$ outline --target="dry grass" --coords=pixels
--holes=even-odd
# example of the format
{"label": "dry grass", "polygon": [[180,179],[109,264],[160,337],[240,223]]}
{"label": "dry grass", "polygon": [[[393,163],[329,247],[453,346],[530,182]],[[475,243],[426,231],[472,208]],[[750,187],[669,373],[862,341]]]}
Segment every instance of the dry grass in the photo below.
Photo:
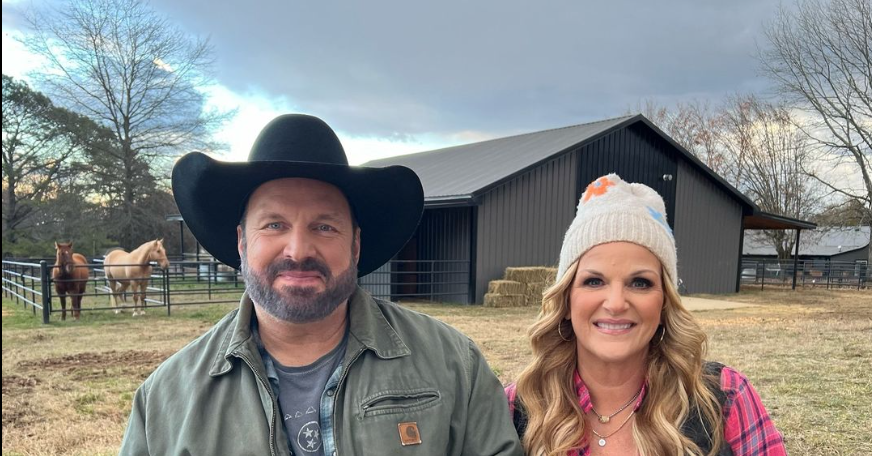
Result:
{"label": "dry grass", "polygon": [[[232,305],[174,310],[171,318],[156,310],[135,320],[128,315],[83,314],[82,321],[41,325],[37,317],[4,299],[2,341],[3,455],[75,455],[116,454],[135,388],[160,361],[207,329]],[[711,338],[710,357],[736,367],[749,376],[785,436],[790,454],[872,455],[872,335],[872,292],[832,291],[807,289],[798,292],[749,290],[728,299],[761,305],[725,311],[700,312],[696,314]],[[408,303],[409,307],[433,315],[470,335],[477,342],[503,383],[514,380],[530,358],[526,330],[538,310],[528,307],[496,309],[492,308]]]}

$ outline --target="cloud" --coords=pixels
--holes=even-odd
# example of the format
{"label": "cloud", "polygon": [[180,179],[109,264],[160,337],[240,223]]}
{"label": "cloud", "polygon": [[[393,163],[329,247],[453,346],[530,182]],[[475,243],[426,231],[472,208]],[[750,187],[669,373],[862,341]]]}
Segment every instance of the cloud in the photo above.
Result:
{"label": "cloud", "polygon": [[[232,145],[234,157],[244,156],[257,131],[273,116],[282,112],[302,112],[320,116],[339,132],[351,154],[360,150],[375,157],[395,150],[410,151],[569,125],[617,116],[644,99],[655,99],[663,105],[692,98],[718,100],[729,92],[766,90],[767,84],[758,74],[754,53],[765,21],[777,10],[777,0],[739,0],[731,2],[695,2],[663,0],[657,2],[550,0],[542,3],[519,0],[412,2],[381,0],[370,2],[317,2],[270,0],[243,7],[234,2],[152,0],[151,5],[187,33],[209,38],[215,49],[215,74],[226,102],[239,106],[239,117],[224,132],[224,140]],[[4,73],[6,68],[7,34],[21,27],[18,5],[3,1]],[[35,0],[37,6],[53,0]]]}
{"label": "cloud", "polygon": [[691,97],[714,98],[739,90],[756,90],[767,87],[756,72],[755,41],[761,38],[762,22],[776,10],[776,1],[694,2],[667,0],[656,2],[580,2],[567,0],[532,3],[520,0],[469,2],[453,0],[438,2],[383,1],[355,3],[277,1],[243,9],[231,2],[157,0],[155,5],[196,33],[210,36],[218,55],[218,79],[233,91],[253,84],[271,94],[287,97],[292,103],[354,135],[372,135],[404,141],[422,134],[451,135],[464,130],[487,131],[497,135],[561,126],[618,115],[643,97],[674,101]]}

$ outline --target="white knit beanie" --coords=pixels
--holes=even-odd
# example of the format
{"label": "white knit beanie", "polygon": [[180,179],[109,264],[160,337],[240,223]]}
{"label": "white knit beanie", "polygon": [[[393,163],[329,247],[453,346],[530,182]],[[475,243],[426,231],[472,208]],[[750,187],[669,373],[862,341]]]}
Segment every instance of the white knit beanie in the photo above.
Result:
{"label": "white knit beanie", "polygon": [[579,202],[576,216],[566,233],[561,250],[557,278],[558,283],[570,265],[593,247],[605,243],[622,241],[631,242],[645,247],[658,257],[663,267],[676,287],[678,282],[677,267],[677,255],[674,237],[667,221],[664,201],[658,193],[646,185],[625,182],[617,174],[610,174],[599,178],[590,184],[583,194]]}

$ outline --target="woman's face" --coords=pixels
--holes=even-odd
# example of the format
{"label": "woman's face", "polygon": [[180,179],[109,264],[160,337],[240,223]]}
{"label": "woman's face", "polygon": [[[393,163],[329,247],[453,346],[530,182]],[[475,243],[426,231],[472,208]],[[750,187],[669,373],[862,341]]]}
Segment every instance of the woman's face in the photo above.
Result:
{"label": "woman's face", "polygon": [[599,245],[591,249],[580,258],[575,278],[571,287],[569,316],[576,337],[579,362],[616,364],[645,362],[649,345],[660,323],[664,300],[662,269],[659,259],[646,248],[629,242],[615,242]]}

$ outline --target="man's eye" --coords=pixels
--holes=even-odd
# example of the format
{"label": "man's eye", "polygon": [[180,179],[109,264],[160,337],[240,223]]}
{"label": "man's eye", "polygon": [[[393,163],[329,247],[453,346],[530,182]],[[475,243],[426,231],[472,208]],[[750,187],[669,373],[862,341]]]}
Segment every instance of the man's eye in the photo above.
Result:
{"label": "man's eye", "polygon": [[323,225],[318,225],[316,229],[319,231],[328,232],[335,231],[335,230],[332,226],[321,224]]}
{"label": "man's eye", "polygon": [[280,229],[281,227],[281,223],[277,222],[271,222],[273,223],[269,223],[267,226],[268,229]]}

